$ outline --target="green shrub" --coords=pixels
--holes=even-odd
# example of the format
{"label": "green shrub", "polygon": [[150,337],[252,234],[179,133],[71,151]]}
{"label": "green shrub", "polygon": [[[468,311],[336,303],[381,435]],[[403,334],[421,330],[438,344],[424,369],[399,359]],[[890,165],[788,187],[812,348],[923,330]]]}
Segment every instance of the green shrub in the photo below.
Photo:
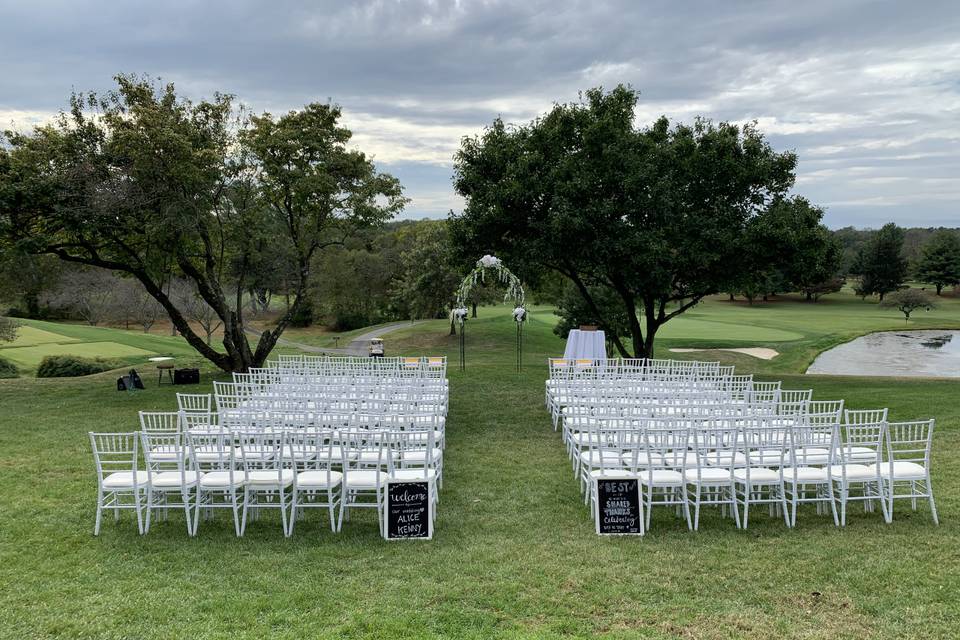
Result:
{"label": "green shrub", "polygon": [[376,323],[368,314],[360,312],[346,311],[341,311],[334,314],[328,325],[331,330],[338,332],[351,331],[369,326]]}
{"label": "green shrub", "polygon": [[0,356],[0,379],[12,378],[16,378],[19,374],[18,370],[14,364],[8,360]]}
{"label": "green shrub", "polygon": [[303,299],[297,309],[291,317],[289,323],[293,327],[306,327],[311,326],[314,321],[314,308],[312,302],[307,299]]}
{"label": "green shrub", "polygon": [[102,372],[115,368],[117,364],[98,359],[97,360],[66,355],[62,356],[45,356],[37,369],[36,378],[72,377],[83,376]]}

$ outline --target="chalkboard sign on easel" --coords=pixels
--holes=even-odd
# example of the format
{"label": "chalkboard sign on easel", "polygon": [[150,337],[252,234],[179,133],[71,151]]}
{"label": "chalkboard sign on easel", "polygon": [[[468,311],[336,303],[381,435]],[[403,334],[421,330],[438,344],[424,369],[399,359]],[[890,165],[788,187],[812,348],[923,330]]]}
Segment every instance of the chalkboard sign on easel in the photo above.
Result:
{"label": "chalkboard sign on easel", "polygon": [[635,478],[596,478],[595,483],[596,507],[595,512],[596,530],[598,535],[643,535],[644,531],[641,505],[639,480]]}
{"label": "chalkboard sign on easel", "polygon": [[431,539],[433,531],[432,512],[432,488],[429,482],[387,481],[386,494],[384,537],[389,540],[406,539]]}

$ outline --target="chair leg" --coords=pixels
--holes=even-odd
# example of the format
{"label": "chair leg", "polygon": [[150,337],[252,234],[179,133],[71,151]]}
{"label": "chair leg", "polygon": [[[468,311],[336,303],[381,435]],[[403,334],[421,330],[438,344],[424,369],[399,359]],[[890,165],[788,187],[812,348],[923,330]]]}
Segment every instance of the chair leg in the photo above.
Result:
{"label": "chair leg", "polygon": [[935,525],[939,525],[939,521],[933,494],[932,484],[928,475],[926,482],[927,486],[928,498],[930,506],[933,522],[934,520]]}
{"label": "chair leg", "polygon": [[289,537],[291,534],[288,527],[288,519],[286,499],[282,486],[279,490],[279,507],[281,514],[282,527],[285,537]]}
{"label": "chair leg", "polygon": [[245,528],[247,523],[249,504],[249,492],[245,487],[244,489],[241,524],[239,531],[239,536],[243,536],[245,532]]}
{"label": "chair leg", "polygon": [[841,489],[840,502],[841,506],[840,523],[840,527],[845,527],[846,523],[846,511],[848,495],[848,488],[846,483],[841,483]]}
{"label": "chair leg", "polygon": [[135,510],[137,522],[138,530],[139,535],[143,535],[144,531],[143,524],[143,518],[141,501],[141,497],[138,492],[135,495]]}
{"label": "chair leg", "polygon": [[699,484],[695,484],[695,511],[693,523],[693,530],[697,532],[699,525],[699,519],[701,504],[701,488]]}
{"label": "chair leg", "polygon": [[148,491],[147,496],[146,513],[144,529],[143,533],[145,534],[149,533],[151,520],[151,516],[153,508],[153,500],[152,491]]}
{"label": "chair leg", "polygon": [[238,506],[236,490],[232,488],[231,493],[232,510],[235,528],[235,533],[238,538],[242,535],[240,523],[239,504]]}
{"label": "chair leg", "polygon": [[288,537],[292,536],[295,524],[297,509],[297,497],[298,499],[297,491],[291,491],[291,511],[288,524],[286,528],[286,536]]}
{"label": "chair leg", "polygon": [[331,530],[336,533],[336,526],[334,512],[334,494],[332,488],[328,488],[328,508]]}
{"label": "chair leg", "polygon": [[749,485],[744,485],[745,488],[744,495],[743,527],[746,530],[748,527],[749,512],[750,500],[750,489]]}
{"label": "chair leg", "polygon": [[102,494],[99,494],[98,497],[96,514],[94,532],[94,536],[98,536],[100,530],[102,518],[102,512],[103,508],[102,504],[103,500],[102,498]]}
{"label": "chair leg", "polygon": [[736,526],[739,530],[741,527],[741,523],[738,504],[736,499],[736,495],[735,486],[731,485],[727,490],[728,490],[730,497],[730,507],[733,512]]}

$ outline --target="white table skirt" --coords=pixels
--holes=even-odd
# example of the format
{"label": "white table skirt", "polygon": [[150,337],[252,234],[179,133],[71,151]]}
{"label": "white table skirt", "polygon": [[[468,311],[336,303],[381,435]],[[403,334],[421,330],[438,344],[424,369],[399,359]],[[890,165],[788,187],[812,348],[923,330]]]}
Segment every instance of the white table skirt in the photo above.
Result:
{"label": "white table skirt", "polygon": [[602,359],[606,359],[606,354],[605,335],[603,330],[591,331],[571,330],[568,337],[564,354],[564,359],[588,359],[593,360]]}

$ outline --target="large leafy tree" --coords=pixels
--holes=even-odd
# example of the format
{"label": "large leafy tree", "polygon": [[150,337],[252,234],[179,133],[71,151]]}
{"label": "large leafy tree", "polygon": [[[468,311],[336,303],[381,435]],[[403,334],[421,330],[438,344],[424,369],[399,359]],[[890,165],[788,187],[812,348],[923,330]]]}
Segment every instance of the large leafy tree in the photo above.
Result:
{"label": "large leafy tree", "polygon": [[[776,197],[784,195],[794,182],[795,155],[774,152],[754,127],[698,120],[692,125],[671,125],[665,117],[643,130],[633,126],[638,93],[621,85],[609,93],[598,88],[587,91],[579,103],[556,105],[549,113],[523,126],[508,126],[498,119],[481,136],[464,139],[455,160],[455,187],[467,200],[463,214],[453,217],[454,239],[462,247],[494,250],[511,264],[526,260],[568,277],[601,324],[611,325],[591,291],[599,286],[613,291],[626,316],[634,355],[652,356],[656,333],[664,324],[697,304],[705,296],[725,289],[741,269],[742,243],[750,219],[762,214]],[[615,335],[610,338],[622,356],[632,355],[627,343]]]}
{"label": "large leafy tree", "polygon": [[821,222],[824,210],[811,204],[804,197],[776,198],[765,211],[750,221],[742,248],[745,264],[739,275],[741,282],[740,291],[749,298],[791,290],[804,292],[809,301],[835,290],[842,257],[842,246]]}
{"label": "large leafy tree", "polygon": [[[119,75],[117,90],[104,95],[72,96],[70,109],[53,123],[26,134],[6,132],[8,146],[0,151],[0,237],[4,243],[34,254],[53,254],[64,260],[130,274],[164,308],[176,328],[198,352],[224,370],[241,371],[263,363],[300,304],[309,282],[311,259],[325,247],[342,242],[353,229],[382,222],[404,206],[399,181],[377,171],[365,154],[347,147],[351,132],[339,125],[340,108],[329,104],[313,104],[281,116],[249,116],[234,107],[231,97],[218,94],[212,100],[193,103],[177,95],[173,85],[158,86],[144,79]],[[244,322],[244,297],[267,254],[275,252],[287,266],[293,301],[274,329],[263,332],[255,345],[249,344]],[[223,324],[222,351],[211,347],[190,325],[185,314],[168,292],[171,279],[178,275],[186,279]]]}
{"label": "large leafy tree", "polygon": [[[409,318],[443,318],[455,304],[456,292],[464,273],[459,266],[450,246],[448,226],[445,221],[424,221],[403,230],[402,242],[407,246],[400,256],[398,272],[392,283],[391,293],[395,308]],[[451,320],[451,334],[456,330]]]}
{"label": "large leafy tree", "polygon": [[955,286],[960,284],[960,238],[955,231],[941,230],[934,235],[923,248],[921,256],[916,267],[916,277],[921,281],[935,285],[937,296],[941,295],[944,286]]}
{"label": "large leafy tree", "polygon": [[863,297],[870,295],[878,295],[881,302],[887,294],[901,288],[908,275],[908,263],[903,253],[904,231],[894,223],[888,223],[872,236],[858,251],[851,270],[860,280],[856,288],[857,293]]}

